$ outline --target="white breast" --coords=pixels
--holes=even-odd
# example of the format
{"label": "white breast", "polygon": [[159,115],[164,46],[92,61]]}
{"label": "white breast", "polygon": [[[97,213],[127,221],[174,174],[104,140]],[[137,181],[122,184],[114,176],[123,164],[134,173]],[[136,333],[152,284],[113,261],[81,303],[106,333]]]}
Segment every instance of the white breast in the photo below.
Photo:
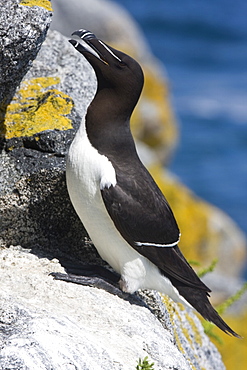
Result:
{"label": "white breast", "polygon": [[114,224],[107,212],[100,191],[105,187],[116,186],[116,173],[111,163],[106,156],[100,154],[90,143],[86,133],[84,125],[82,124],[75,137],[70,147],[67,161],[66,176],[68,191],[73,205],[94,244],[102,258],[108,262],[117,272],[122,273],[122,268],[123,260],[129,259],[128,254],[138,255],[125,241],[116,229]]}

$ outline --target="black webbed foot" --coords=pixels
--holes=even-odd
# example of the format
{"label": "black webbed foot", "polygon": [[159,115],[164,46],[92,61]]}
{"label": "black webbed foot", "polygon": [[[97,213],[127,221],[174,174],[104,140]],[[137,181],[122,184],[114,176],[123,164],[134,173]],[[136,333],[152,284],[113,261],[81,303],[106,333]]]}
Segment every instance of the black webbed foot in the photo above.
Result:
{"label": "black webbed foot", "polygon": [[119,287],[120,275],[105,268],[101,266],[87,265],[72,265],[68,268],[68,264],[65,269],[67,273],[56,273],[56,272],[49,274],[56,280],[60,280],[86,286],[90,286],[105,290],[110,293],[118,296],[125,299],[129,297],[129,293],[124,293]]}

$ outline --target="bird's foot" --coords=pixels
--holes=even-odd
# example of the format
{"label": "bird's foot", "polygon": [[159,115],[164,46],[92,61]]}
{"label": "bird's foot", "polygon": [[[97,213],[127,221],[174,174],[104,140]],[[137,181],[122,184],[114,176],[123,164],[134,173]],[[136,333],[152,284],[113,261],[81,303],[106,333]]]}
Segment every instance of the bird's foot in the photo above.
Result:
{"label": "bird's foot", "polygon": [[129,294],[122,291],[119,287],[119,282],[120,276],[117,274],[101,266],[81,266],[78,268],[69,268],[69,272],[70,271],[74,270],[75,273],[64,273],[54,272],[49,274],[56,280],[60,280],[86,286],[96,287],[104,290],[110,293],[118,296],[125,299],[129,297]]}

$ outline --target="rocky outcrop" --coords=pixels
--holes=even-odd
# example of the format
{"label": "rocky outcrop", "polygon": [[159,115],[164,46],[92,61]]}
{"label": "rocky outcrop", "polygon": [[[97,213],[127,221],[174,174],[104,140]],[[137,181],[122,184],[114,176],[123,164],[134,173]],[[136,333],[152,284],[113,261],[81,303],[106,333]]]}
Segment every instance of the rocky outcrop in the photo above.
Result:
{"label": "rocky outcrop", "polygon": [[[149,292],[146,298],[151,309],[136,295],[124,299],[100,289],[53,280],[49,273],[63,270],[56,259],[51,260],[40,258],[19,247],[1,250],[0,257],[0,345],[1,349],[0,358],[0,369],[71,369],[83,369],[88,370],[105,369],[128,370],[135,369],[139,358],[144,359],[147,355],[150,362],[154,362],[154,370],[178,369],[182,370],[197,369],[217,370],[224,369],[219,353],[204,333],[198,318],[191,312],[186,311],[168,299],[166,308],[161,303],[160,297],[155,293]],[[160,321],[155,316],[150,310],[155,309]]]}
{"label": "rocky outcrop", "polygon": [[[32,60],[34,60],[44,40],[51,21],[51,8],[50,1],[46,0],[42,1],[42,5],[38,7],[32,7],[38,2],[30,1],[24,1],[8,0],[8,2],[1,0],[0,3],[1,8],[0,17],[0,64],[1,68],[0,79],[0,122],[2,121],[7,107],[15,93],[15,90],[30,67]],[[5,128],[2,125],[1,129]]]}
{"label": "rocky outcrop", "polygon": [[[73,210],[68,197],[65,182],[65,155],[81,117],[93,96],[96,86],[96,81],[89,66],[81,61],[64,37],[54,31],[47,39],[34,63],[22,82],[13,100],[8,106],[3,124],[5,132],[5,136],[2,140],[4,148],[1,155],[1,171],[2,175],[0,184],[2,221],[1,228],[2,243],[6,245],[13,244],[20,244],[25,247],[41,246],[50,250],[62,250],[70,248],[80,248],[83,239],[86,234]],[[76,70],[80,65],[80,72]]]}

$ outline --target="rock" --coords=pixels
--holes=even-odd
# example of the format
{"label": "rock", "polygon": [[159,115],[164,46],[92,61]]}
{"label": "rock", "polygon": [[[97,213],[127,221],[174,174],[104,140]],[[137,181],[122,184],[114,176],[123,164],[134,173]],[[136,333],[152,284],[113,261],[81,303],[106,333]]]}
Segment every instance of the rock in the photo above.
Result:
{"label": "rock", "polygon": [[[34,1],[22,1],[10,0],[6,1],[0,0],[1,11],[0,14],[0,64],[1,68],[0,79],[0,128],[3,129],[1,125],[6,109],[22,79],[27,72],[36,56],[44,40],[51,21],[51,8],[50,1],[46,0],[39,2],[39,6],[33,6],[38,2]],[[0,133],[4,132],[0,129]]]}
{"label": "rock", "polygon": [[[219,354],[204,332],[198,319],[192,312],[188,312],[178,305],[173,305],[171,299],[167,301],[168,312],[164,306],[159,310],[160,321],[155,317],[147,306],[136,296],[124,300],[105,291],[54,280],[48,274],[53,271],[63,271],[58,261],[38,257],[19,247],[0,250],[0,344],[1,348],[0,361],[0,369],[85,369],[89,370],[104,369],[135,369],[138,359],[148,356],[149,361],[154,363],[155,370],[178,369],[184,370],[195,369],[219,370],[224,368]],[[158,295],[150,293],[146,299],[157,308],[157,301],[161,301]]]}
{"label": "rock", "polygon": [[20,244],[24,247],[31,248],[42,246],[42,249],[63,251],[69,248],[72,254],[75,249],[83,250],[82,246],[86,233],[72,207],[68,197],[65,182],[65,155],[74,134],[74,128],[78,127],[80,120],[95,92],[96,82],[91,68],[69,44],[66,39],[57,32],[53,32],[47,38],[39,54],[7,109],[4,122],[5,138],[2,142],[4,148],[0,156],[1,162],[0,200],[2,217],[1,230],[1,243],[6,245],[13,244]]}

